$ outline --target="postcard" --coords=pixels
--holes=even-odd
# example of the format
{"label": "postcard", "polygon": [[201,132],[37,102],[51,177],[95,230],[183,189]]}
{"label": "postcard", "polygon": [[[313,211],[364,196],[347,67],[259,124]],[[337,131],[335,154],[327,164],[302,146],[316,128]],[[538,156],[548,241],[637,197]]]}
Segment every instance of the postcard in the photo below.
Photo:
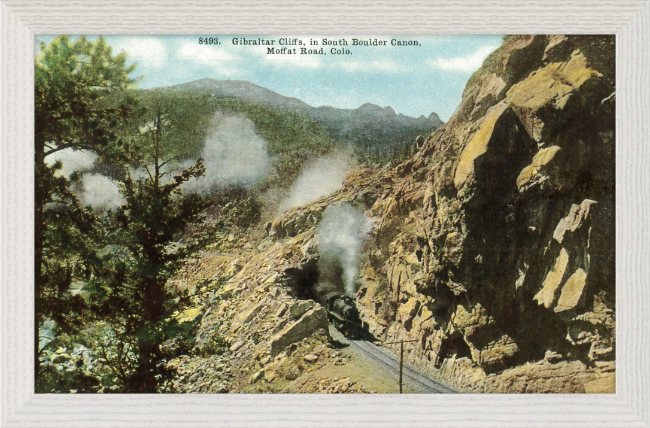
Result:
{"label": "postcard", "polygon": [[318,36],[202,35],[36,35],[35,45],[35,385],[36,393],[379,393],[616,393],[615,168],[615,35]]}

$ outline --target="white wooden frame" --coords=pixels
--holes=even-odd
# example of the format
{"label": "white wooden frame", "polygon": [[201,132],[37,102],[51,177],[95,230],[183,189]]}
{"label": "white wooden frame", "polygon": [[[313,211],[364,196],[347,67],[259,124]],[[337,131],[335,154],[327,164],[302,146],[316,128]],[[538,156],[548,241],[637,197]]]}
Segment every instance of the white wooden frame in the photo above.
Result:
{"label": "white wooden frame", "polygon": [[[647,218],[650,158],[650,0],[530,1],[508,0],[386,1],[225,1],[220,2],[125,0],[88,1],[0,0],[1,16],[1,221],[1,380],[2,427],[194,427],[217,426],[250,427],[266,426],[443,427],[650,427],[650,332],[649,235]],[[33,34],[173,33],[236,34],[379,34],[530,33],[617,34],[617,43],[617,303],[617,394],[608,395],[413,395],[334,396],[310,395],[35,395],[33,391],[33,183]]]}

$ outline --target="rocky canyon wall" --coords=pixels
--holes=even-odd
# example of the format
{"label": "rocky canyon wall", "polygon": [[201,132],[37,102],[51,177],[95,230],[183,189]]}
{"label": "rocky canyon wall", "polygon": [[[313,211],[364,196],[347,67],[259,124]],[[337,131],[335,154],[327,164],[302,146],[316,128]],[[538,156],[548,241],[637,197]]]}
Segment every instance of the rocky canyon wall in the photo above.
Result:
{"label": "rocky canyon wall", "polygon": [[361,269],[361,285],[357,298],[363,316],[376,337],[385,341],[416,340],[405,345],[407,359],[436,376],[464,390],[480,392],[613,392],[615,383],[615,170],[615,41],[613,36],[513,36],[505,39],[503,45],[488,57],[466,86],[461,104],[447,124],[428,137],[417,155],[397,168],[395,182],[389,191],[379,196],[367,213],[378,222]]}

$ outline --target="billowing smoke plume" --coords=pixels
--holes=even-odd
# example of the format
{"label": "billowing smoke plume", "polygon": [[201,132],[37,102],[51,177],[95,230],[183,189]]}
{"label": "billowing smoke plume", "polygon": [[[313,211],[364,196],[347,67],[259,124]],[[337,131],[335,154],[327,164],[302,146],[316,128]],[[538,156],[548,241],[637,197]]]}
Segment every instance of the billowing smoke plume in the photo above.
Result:
{"label": "billowing smoke plume", "polygon": [[100,174],[96,174],[88,172],[93,170],[98,155],[90,151],[80,150],[75,150],[68,148],[54,153],[46,157],[46,162],[49,166],[53,166],[57,161],[61,162],[61,168],[57,170],[55,175],[69,177],[74,172],[82,174],[81,179],[79,184],[73,187],[83,205],[90,205],[96,210],[109,210],[119,207],[124,201],[115,182],[108,177]]}
{"label": "billowing smoke plume", "polygon": [[362,212],[347,204],[335,206],[329,206],[325,211],[317,229],[318,245],[320,255],[319,266],[320,277],[319,292],[326,292],[325,288],[342,281],[347,295],[353,296],[355,292],[355,281],[358,275],[360,257],[362,246],[369,235],[370,227]]}
{"label": "billowing smoke plume", "polygon": [[69,178],[74,171],[81,173],[92,169],[97,158],[96,154],[90,151],[80,150],[75,150],[71,148],[65,148],[46,157],[46,164],[51,167],[59,160],[63,166],[54,175],[60,176],[62,175]]}
{"label": "billowing smoke plume", "polygon": [[262,179],[267,175],[271,166],[271,162],[267,149],[267,142],[255,133],[254,123],[250,119],[240,116],[227,116],[217,111],[213,119],[213,128],[208,134],[201,156],[204,160],[206,169],[205,176],[187,183],[183,187],[186,192],[203,193],[224,185],[237,185],[250,186]]}
{"label": "billowing smoke plume", "polygon": [[323,157],[316,160],[304,168],[301,174],[291,187],[288,195],[280,204],[280,211],[308,204],[333,193],[342,188],[342,182],[346,173],[353,169],[355,165],[348,155],[340,153],[339,154]]}
{"label": "billowing smoke plume", "polygon": [[116,208],[123,204],[124,200],[115,182],[106,176],[99,174],[84,174],[82,177],[80,197],[82,204],[86,205],[90,205],[96,210],[108,210]]}

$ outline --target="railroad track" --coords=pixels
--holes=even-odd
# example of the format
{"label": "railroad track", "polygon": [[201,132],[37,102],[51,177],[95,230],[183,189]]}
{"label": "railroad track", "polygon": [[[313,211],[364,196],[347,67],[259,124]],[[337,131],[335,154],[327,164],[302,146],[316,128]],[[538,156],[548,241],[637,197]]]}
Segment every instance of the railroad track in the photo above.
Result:
{"label": "railroad track", "polygon": [[[369,342],[360,340],[347,341],[363,355],[381,365],[390,375],[394,377],[397,384],[399,377],[399,358],[387,350],[377,346]],[[416,393],[455,393],[457,392],[434,381],[405,364],[403,368],[403,383],[405,387]]]}

